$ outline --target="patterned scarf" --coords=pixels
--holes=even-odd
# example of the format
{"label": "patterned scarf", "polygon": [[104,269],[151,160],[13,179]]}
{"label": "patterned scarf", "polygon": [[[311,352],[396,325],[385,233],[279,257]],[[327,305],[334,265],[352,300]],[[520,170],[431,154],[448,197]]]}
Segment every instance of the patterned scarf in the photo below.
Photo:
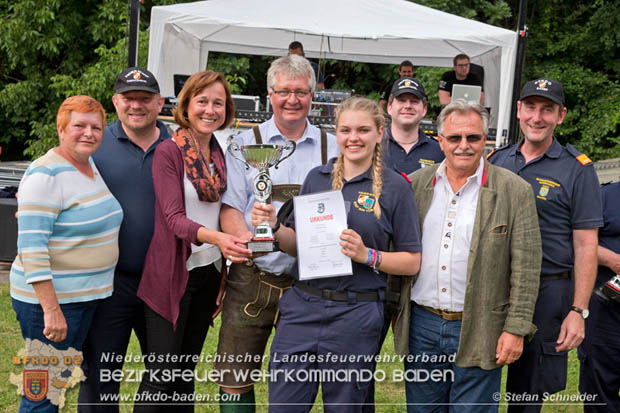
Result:
{"label": "patterned scarf", "polygon": [[220,196],[226,189],[226,173],[225,156],[216,138],[212,135],[210,141],[210,160],[214,165],[215,169],[213,175],[210,174],[209,167],[209,160],[205,159],[203,154],[198,147],[198,143],[191,131],[180,127],[174,134],[172,138],[182,152],[186,173],[188,178],[196,190],[199,200],[205,202],[219,202]]}

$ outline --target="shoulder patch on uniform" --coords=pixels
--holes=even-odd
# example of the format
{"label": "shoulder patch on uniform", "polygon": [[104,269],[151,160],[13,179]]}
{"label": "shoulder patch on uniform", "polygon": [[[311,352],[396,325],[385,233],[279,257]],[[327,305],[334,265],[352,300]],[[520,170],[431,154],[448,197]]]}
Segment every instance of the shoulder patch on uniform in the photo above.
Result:
{"label": "shoulder patch on uniform", "polygon": [[575,158],[583,165],[586,165],[592,162],[587,155],[583,154],[580,155]]}
{"label": "shoulder patch on uniform", "polygon": [[491,156],[498,152],[506,149],[510,147],[511,145],[512,144],[508,144],[500,147],[494,147],[490,153],[486,156],[486,159],[490,159]]}
{"label": "shoulder patch on uniform", "polygon": [[574,156],[579,163],[584,166],[589,164],[592,163],[591,159],[585,154],[582,153],[570,144],[567,144],[566,147],[567,151],[573,156]]}

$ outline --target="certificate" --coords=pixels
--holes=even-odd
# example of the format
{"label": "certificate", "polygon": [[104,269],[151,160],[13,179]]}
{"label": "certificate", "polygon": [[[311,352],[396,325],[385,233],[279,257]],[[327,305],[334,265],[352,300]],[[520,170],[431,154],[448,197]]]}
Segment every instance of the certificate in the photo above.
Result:
{"label": "certificate", "polygon": [[341,191],[337,190],[310,194],[294,197],[294,207],[296,231],[299,280],[352,275],[352,263],[350,258],[342,254],[339,242],[342,231],[347,228],[347,217],[344,200]]}

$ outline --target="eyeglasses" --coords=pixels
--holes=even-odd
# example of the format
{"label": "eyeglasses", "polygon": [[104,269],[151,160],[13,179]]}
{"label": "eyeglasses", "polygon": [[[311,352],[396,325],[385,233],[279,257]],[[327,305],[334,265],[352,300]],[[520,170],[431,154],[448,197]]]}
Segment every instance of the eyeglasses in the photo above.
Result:
{"label": "eyeglasses", "polygon": [[475,143],[479,142],[483,139],[483,135],[477,134],[472,134],[464,136],[458,135],[451,135],[443,137],[448,143],[453,144],[459,144],[464,137],[466,139],[468,143]]}
{"label": "eyeglasses", "polygon": [[279,97],[284,98],[288,98],[290,94],[294,94],[298,99],[304,98],[311,94],[309,90],[297,90],[293,91],[285,90],[279,90],[271,89],[273,93]]}
{"label": "eyeglasses", "polygon": [[456,64],[457,67],[466,68],[464,67],[469,67],[470,65],[470,63],[467,63],[463,64]]}

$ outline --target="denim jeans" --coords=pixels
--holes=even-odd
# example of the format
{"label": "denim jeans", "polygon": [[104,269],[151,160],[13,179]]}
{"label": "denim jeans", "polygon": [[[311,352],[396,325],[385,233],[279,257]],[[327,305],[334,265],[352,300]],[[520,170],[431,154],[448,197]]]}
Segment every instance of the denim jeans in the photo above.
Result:
{"label": "denim jeans", "polygon": [[492,398],[500,391],[501,379],[501,367],[488,371],[477,367],[462,368],[455,365],[454,357],[458,349],[461,325],[461,321],[448,321],[414,303],[412,309],[410,332],[410,354],[415,359],[404,362],[407,372],[406,389],[407,413],[422,412],[497,412],[499,403]]}
{"label": "denim jeans", "polygon": [[[42,307],[38,304],[32,304],[12,299],[12,303],[21,329],[22,335],[24,339],[38,340],[44,344],[48,344],[59,350],[66,350],[70,347],[80,351],[89,329],[93,315],[99,300],[80,303],[62,304],[60,306],[67,324],[67,335],[64,341],[57,343],[49,340],[43,335],[44,326],[44,316]],[[19,409],[19,413],[34,412],[38,412],[53,413],[58,412],[58,407],[52,404],[47,397],[40,401],[34,402],[22,396]],[[49,380],[56,377],[49,377]]]}

